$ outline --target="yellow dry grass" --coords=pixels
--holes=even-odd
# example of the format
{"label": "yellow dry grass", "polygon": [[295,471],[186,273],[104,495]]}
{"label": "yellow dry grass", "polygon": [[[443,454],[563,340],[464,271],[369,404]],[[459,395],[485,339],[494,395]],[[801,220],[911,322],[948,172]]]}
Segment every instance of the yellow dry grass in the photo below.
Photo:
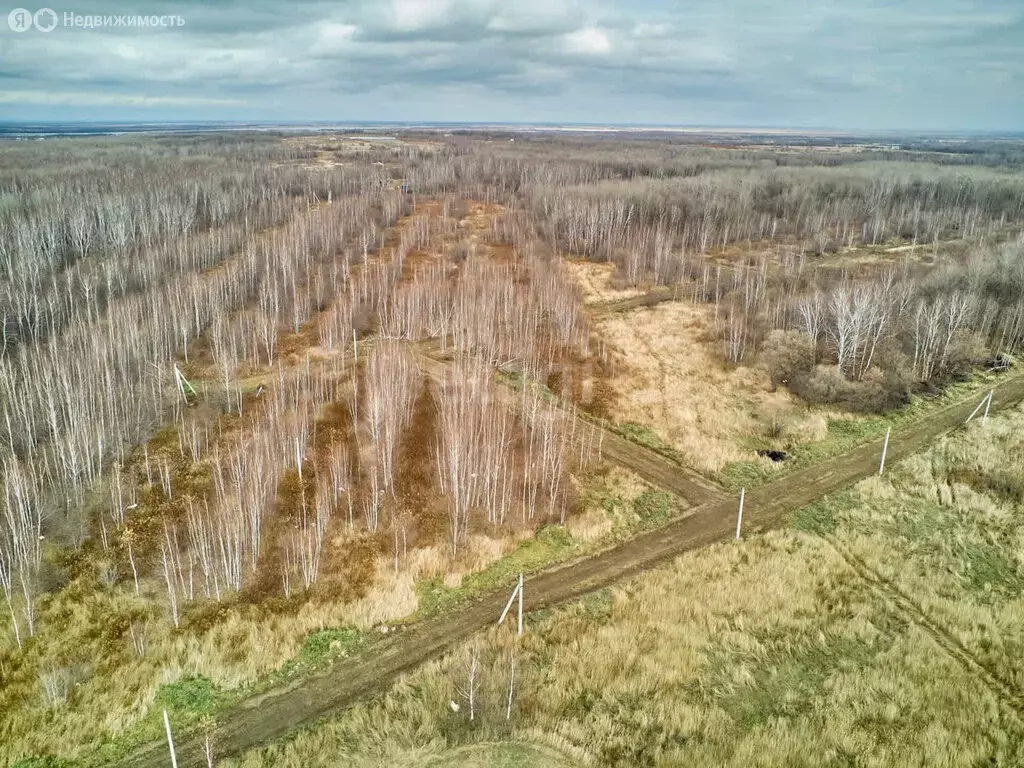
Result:
{"label": "yellow dry grass", "polygon": [[536,744],[516,742],[476,744],[445,752],[425,762],[419,757],[406,765],[428,768],[527,768],[566,768],[573,764],[556,750]]}
{"label": "yellow dry grass", "polygon": [[[20,704],[0,714],[0,765],[20,756],[56,753],[70,757],[134,725],[153,706],[159,686],[190,676],[203,676],[222,689],[232,689],[251,683],[278,668],[297,654],[309,633],[330,627],[351,627],[362,631],[409,616],[417,610],[416,573],[408,569],[395,574],[392,560],[381,557],[373,585],[364,597],[349,602],[316,600],[306,603],[294,613],[272,613],[255,606],[226,606],[207,632],[173,631],[161,609],[162,599],[153,584],[153,592],[139,599],[128,588],[79,594],[62,592],[54,597],[41,624],[41,631],[18,660],[17,675],[4,679],[5,693]],[[88,665],[89,671],[68,702],[54,709],[44,703],[37,673],[48,666]],[[148,647],[143,658],[133,655],[128,638],[112,630],[110,618],[155,610],[157,615],[149,620],[146,633]],[[0,634],[0,645],[14,645],[6,624]],[[431,570],[421,561],[417,570]]]}
{"label": "yellow dry grass", "polygon": [[[566,529],[577,541],[594,543],[605,541],[619,533],[633,529],[639,521],[633,507],[634,500],[651,490],[651,486],[634,473],[617,466],[605,466],[591,476],[585,484],[577,484],[576,492],[582,497],[581,510],[566,520]],[[680,506],[684,505],[683,500],[677,500]]]}
{"label": "yellow dry grass", "polygon": [[[1013,720],[1004,721],[994,696],[914,625],[902,625],[824,542],[804,534],[778,534],[695,553],[618,589],[533,622],[518,648],[514,635],[493,630],[477,642],[482,668],[475,721],[469,723],[462,695],[467,667],[465,649],[417,671],[377,703],[361,705],[281,746],[252,752],[230,766],[407,765],[423,751],[502,739],[518,741],[544,734],[582,765],[735,766],[822,765],[856,755],[859,766],[971,765],[990,757],[1013,761],[1024,733]],[[512,721],[505,721],[509,653],[520,659]]]}
{"label": "yellow dry grass", "polygon": [[643,423],[683,454],[691,465],[703,471],[716,472],[729,462],[757,458],[744,444],[746,437],[767,435],[774,420],[780,422],[786,442],[806,442],[823,440],[827,433],[827,413],[809,410],[783,389],[771,393],[769,376],[763,371],[754,367],[724,365],[713,340],[714,307],[680,302],[668,302],[649,308],[607,316],[597,321],[598,333],[616,357],[615,374],[609,384],[615,395],[614,410],[616,421]]}
{"label": "yellow dry grass", "polygon": [[1020,408],[988,421],[972,423],[965,432],[944,438],[927,452],[910,457],[882,478],[874,477],[858,485],[855,504],[837,514],[842,546],[907,595],[929,619],[940,625],[996,673],[1024,692],[1024,636],[1016,629],[1024,625],[1024,527],[1019,523],[1024,500],[1024,414]]}
{"label": "yellow dry grass", "polygon": [[584,305],[589,305],[622,299],[631,298],[643,294],[644,290],[638,288],[616,287],[612,283],[616,275],[616,265],[609,263],[600,263],[582,260],[573,260],[565,259],[564,263],[569,273],[580,287]]}
{"label": "yellow dry grass", "polygon": [[[931,450],[893,466],[884,478],[864,481],[856,489],[800,513],[794,522],[818,533],[787,530],[689,553],[667,566],[562,609],[531,617],[523,639],[499,628],[410,675],[377,702],[359,705],[283,745],[249,753],[231,766],[406,765],[446,747],[453,760],[471,744],[550,743],[581,765],[636,766],[798,766],[1017,765],[1024,763],[1024,721],[1017,702],[1023,687],[1020,584],[1024,576],[1024,534],[1018,518],[1024,495],[1024,411],[1017,411],[943,440]],[[464,695],[471,647],[481,661],[475,720],[468,721]],[[511,653],[518,659],[512,719],[505,719]],[[879,582],[850,565],[858,559],[882,576]],[[978,664],[1009,683],[997,687]]]}
{"label": "yellow dry grass", "polygon": [[588,506],[582,513],[566,520],[566,529],[574,539],[584,542],[596,542],[605,538],[612,532],[613,524],[607,513],[593,506]]}

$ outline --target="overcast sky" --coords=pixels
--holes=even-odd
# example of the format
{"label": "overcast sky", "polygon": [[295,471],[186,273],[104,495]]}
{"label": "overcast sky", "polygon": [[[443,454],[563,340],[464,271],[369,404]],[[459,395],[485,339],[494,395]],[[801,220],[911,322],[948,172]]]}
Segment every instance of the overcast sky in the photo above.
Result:
{"label": "overcast sky", "polygon": [[49,0],[56,14],[175,14],[185,19],[182,27],[83,29],[59,25],[51,31],[14,32],[0,15],[0,120],[177,120],[565,122],[627,124],[807,127],[814,128],[1024,131],[1024,0],[739,0],[596,0],[377,0],[142,3],[107,0],[76,0],[72,6]]}

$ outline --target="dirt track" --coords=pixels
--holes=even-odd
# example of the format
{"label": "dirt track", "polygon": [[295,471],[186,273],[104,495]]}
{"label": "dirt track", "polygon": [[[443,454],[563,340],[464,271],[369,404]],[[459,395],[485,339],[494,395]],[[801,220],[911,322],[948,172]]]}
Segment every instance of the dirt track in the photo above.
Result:
{"label": "dirt track", "polygon": [[681,466],[653,451],[604,428],[600,446],[602,458],[632,471],[651,484],[679,495],[693,507],[723,498],[724,491],[692,469]]}
{"label": "dirt track", "polygon": [[618,299],[595,304],[588,308],[590,317],[596,319],[613,314],[643,307],[651,307],[663,302],[675,300],[677,296],[677,292],[669,288],[662,287],[653,289],[643,294],[623,299]]}
{"label": "dirt track", "polygon": [[[505,591],[478,598],[455,613],[430,618],[376,645],[368,655],[335,664],[326,674],[255,697],[221,714],[216,752],[222,757],[277,740],[355,701],[388,690],[398,675],[446,652],[495,621],[508,596]],[[590,557],[529,577],[525,587],[525,608],[530,611],[567,601],[659,564],[689,550],[728,540],[735,536],[737,499],[729,498],[701,505],[685,517]],[[877,440],[815,466],[791,474],[774,483],[750,491],[746,497],[743,532],[745,536],[777,526],[789,512],[878,471],[881,443]],[[896,433],[890,441],[888,460],[893,461],[926,447],[935,438],[960,426],[978,403],[980,396],[972,396]],[[1024,375],[1005,379],[994,391],[993,412],[1024,400]],[[164,768],[168,761],[165,744],[155,743],[129,757],[121,764],[138,768]],[[178,747],[178,763],[183,766],[206,764],[201,742],[182,738]]]}
{"label": "dirt track", "polygon": [[[599,429],[602,458],[632,471],[651,484],[672,492],[684,499],[692,507],[722,498],[723,492],[721,488],[692,469],[681,465],[644,446],[632,441],[589,420],[577,415],[581,429]],[[419,361],[422,371],[437,382],[443,379],[450,362],[439,360],[427,354],[421,354]]]}

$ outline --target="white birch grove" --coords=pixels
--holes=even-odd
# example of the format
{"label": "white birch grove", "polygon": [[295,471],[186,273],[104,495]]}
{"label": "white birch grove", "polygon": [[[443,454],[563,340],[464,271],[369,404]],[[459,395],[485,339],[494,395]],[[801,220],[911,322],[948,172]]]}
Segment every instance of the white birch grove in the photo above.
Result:
{"label": "white birch grove", "polygon": [[419,392],[421,380],[415,359],[408,349],[399,344],[384,342],[374,348],[370,354],[364,388],[366,400],[363,410],[367,430],[374,457],[372,463],[380,478],[380,489],[393,498],[395,493],[396,461],[398,449],[402,436],[412,417],[412,410]]}
{"label": "white birch grove", "polygon": [[451,548],[456,554],[465,546],[471,524],[471,513],[476,509],[489,523],[503,525],[513,521],[512,512],[520,509],[519,523],[529,526],[539,519],[564,522],[567,511],[567,474],[591,465],[600,455],[594,428],[578,426],[580,420],[535,389],[524,389],[518,399],[495,384],[489,368],[480,361],[465,360],[452,367],[435,392],[439,423],[435,452],[439,486],[447,502]]}
{"label": "white birch grove", "polygon": [[468,534],[470,510],[480,482],[479,462],[491,397],[490,373],[483,365],[467,363],[454,368],[442,383],[438,396],[439,430],[436,449],[439,484],[442,493],[447,499],[450,538],[453,554],[465,544]]}
{"label": "white birch grove", "polygon": [[[30,638],[36,632],[36,602],[39,570],[42,560],[42,510],[37,479],[33,475],[30,467],[26,467],[15,459],[7,459],[2,466],[4,484],[2,488],[0,527],[0,558],[4,561],[2,565],[4,592],[14,620],[14,609],[11,594],[12,588],[18,595],[25,631]],[[20,637],[15,618],[16,634]]]}
{"label": "white birch grove", "polygon": [[[97,539],[112,583],[120,576],[140,600],[160,591],[175,625],[195,600],[225,601],[279,573],[285,596],[315,597],[332,541],[371,540],[396,560],[416,543],[418,509],[404,499],[402,470],[410,461],[447,507],[451,551],[463,556],[476,526],[535,527],[565,520],[574,500],[571,476],[600,455],[594,431],[572,408],[580,370],[599,357],[569,256],[614,263],[616,287],[660,288],[658,296],[704,304],[724,361],[749,366],[770,332],[799,330],[812,342],[804,377],[841,372],[850,387],[902,380],[904,366],[919,387],[962,372],[966,366],[998,366],[1024,346],[1024,242],[1017,233],[1024,215],[1024,183],[991,167],[864,161],[853,153],[739,152],[638,141],[551,140],[526,148],[458,139],[425,149],[407,146],[313,169],[303,165],[318,153],[272,139],[245,138],[217,144],[90,144],[81,160],[68,150],[61,170],[34,147],[10,147],[0,174],[0,520],[0,583],[18,646],[38,630],[44,551]],[[438,352],[451,366],[430,388],[432,433],[418,446],[424,379],[417,362]],[[324,412],[335,405],[343,426],[330,426]],[[394,188],[400,176],[414,195]]]}

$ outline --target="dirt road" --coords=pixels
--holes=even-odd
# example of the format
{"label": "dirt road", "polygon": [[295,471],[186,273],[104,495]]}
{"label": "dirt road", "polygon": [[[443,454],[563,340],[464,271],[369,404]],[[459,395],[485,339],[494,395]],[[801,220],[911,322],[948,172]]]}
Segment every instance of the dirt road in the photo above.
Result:
{"label": "dirt road", "polygon": [[[337,663],[324,675],[255,697],[221,714],[216,751],[222,757],[277,740],[355,701],[388,690],[398,675],[448,651],[496,620],[508,596],[504,591],[479,598],[449,614],[430,618],[376,645],[368,655]],[[687,551],[731,539],[735,535],[737,499],[729,498],[706,503],[684,517],[593,556],[529,577],[525,590],[525,608],[530,611],[568,601],[669,560]],[[779,525],[790,511],[877,472],[882,443],[875,441],[747,493],[743,531],[745,537]],[[935,438],[960,426],[981,399],[974,395],[892,435],[888,455],[893,462],[927,446]],[[1002,410],[1024,400],[1024,376],[1007,377],[995,390],[992,410]],[[155,743],[129,757],[121,764],[135,768],[164,768],[168,760],[165,744]],[[206,765],[202,742],[182,738],[178,748],[178,763],[183,766]]]}
{"label": "dirt road", "polygon": [[613,314],[643,307],[651,307],[663,302],[675,300],[678,295],[677,291],[666,287],[659,287],[637,296],[594,304],[588,307],[590,318],[597,319]]}
{"label": "dirt road", "polygon": [[[696,506],[721,498],[724,492],[721,488],[689,467],[685,467],[650,449],[577,414],[580,430],[598,429],[602,458],[632,471],[651,484],[672,492],[684,499],[691,506]],[[446,360],[440,360],[430,354],[421,354],[419,360],[421,371],[436,381],[443,381],[451,362]]]}
{"label": "dirt road", "polygon": [[672,492],[686,500],[692,507],[723,498],[724,490],[688,467],[683,467],[658,453],[609,430],[601,428],[603,433],[601,439],[601,455],[603,459],[628,469],[653,485]]}

